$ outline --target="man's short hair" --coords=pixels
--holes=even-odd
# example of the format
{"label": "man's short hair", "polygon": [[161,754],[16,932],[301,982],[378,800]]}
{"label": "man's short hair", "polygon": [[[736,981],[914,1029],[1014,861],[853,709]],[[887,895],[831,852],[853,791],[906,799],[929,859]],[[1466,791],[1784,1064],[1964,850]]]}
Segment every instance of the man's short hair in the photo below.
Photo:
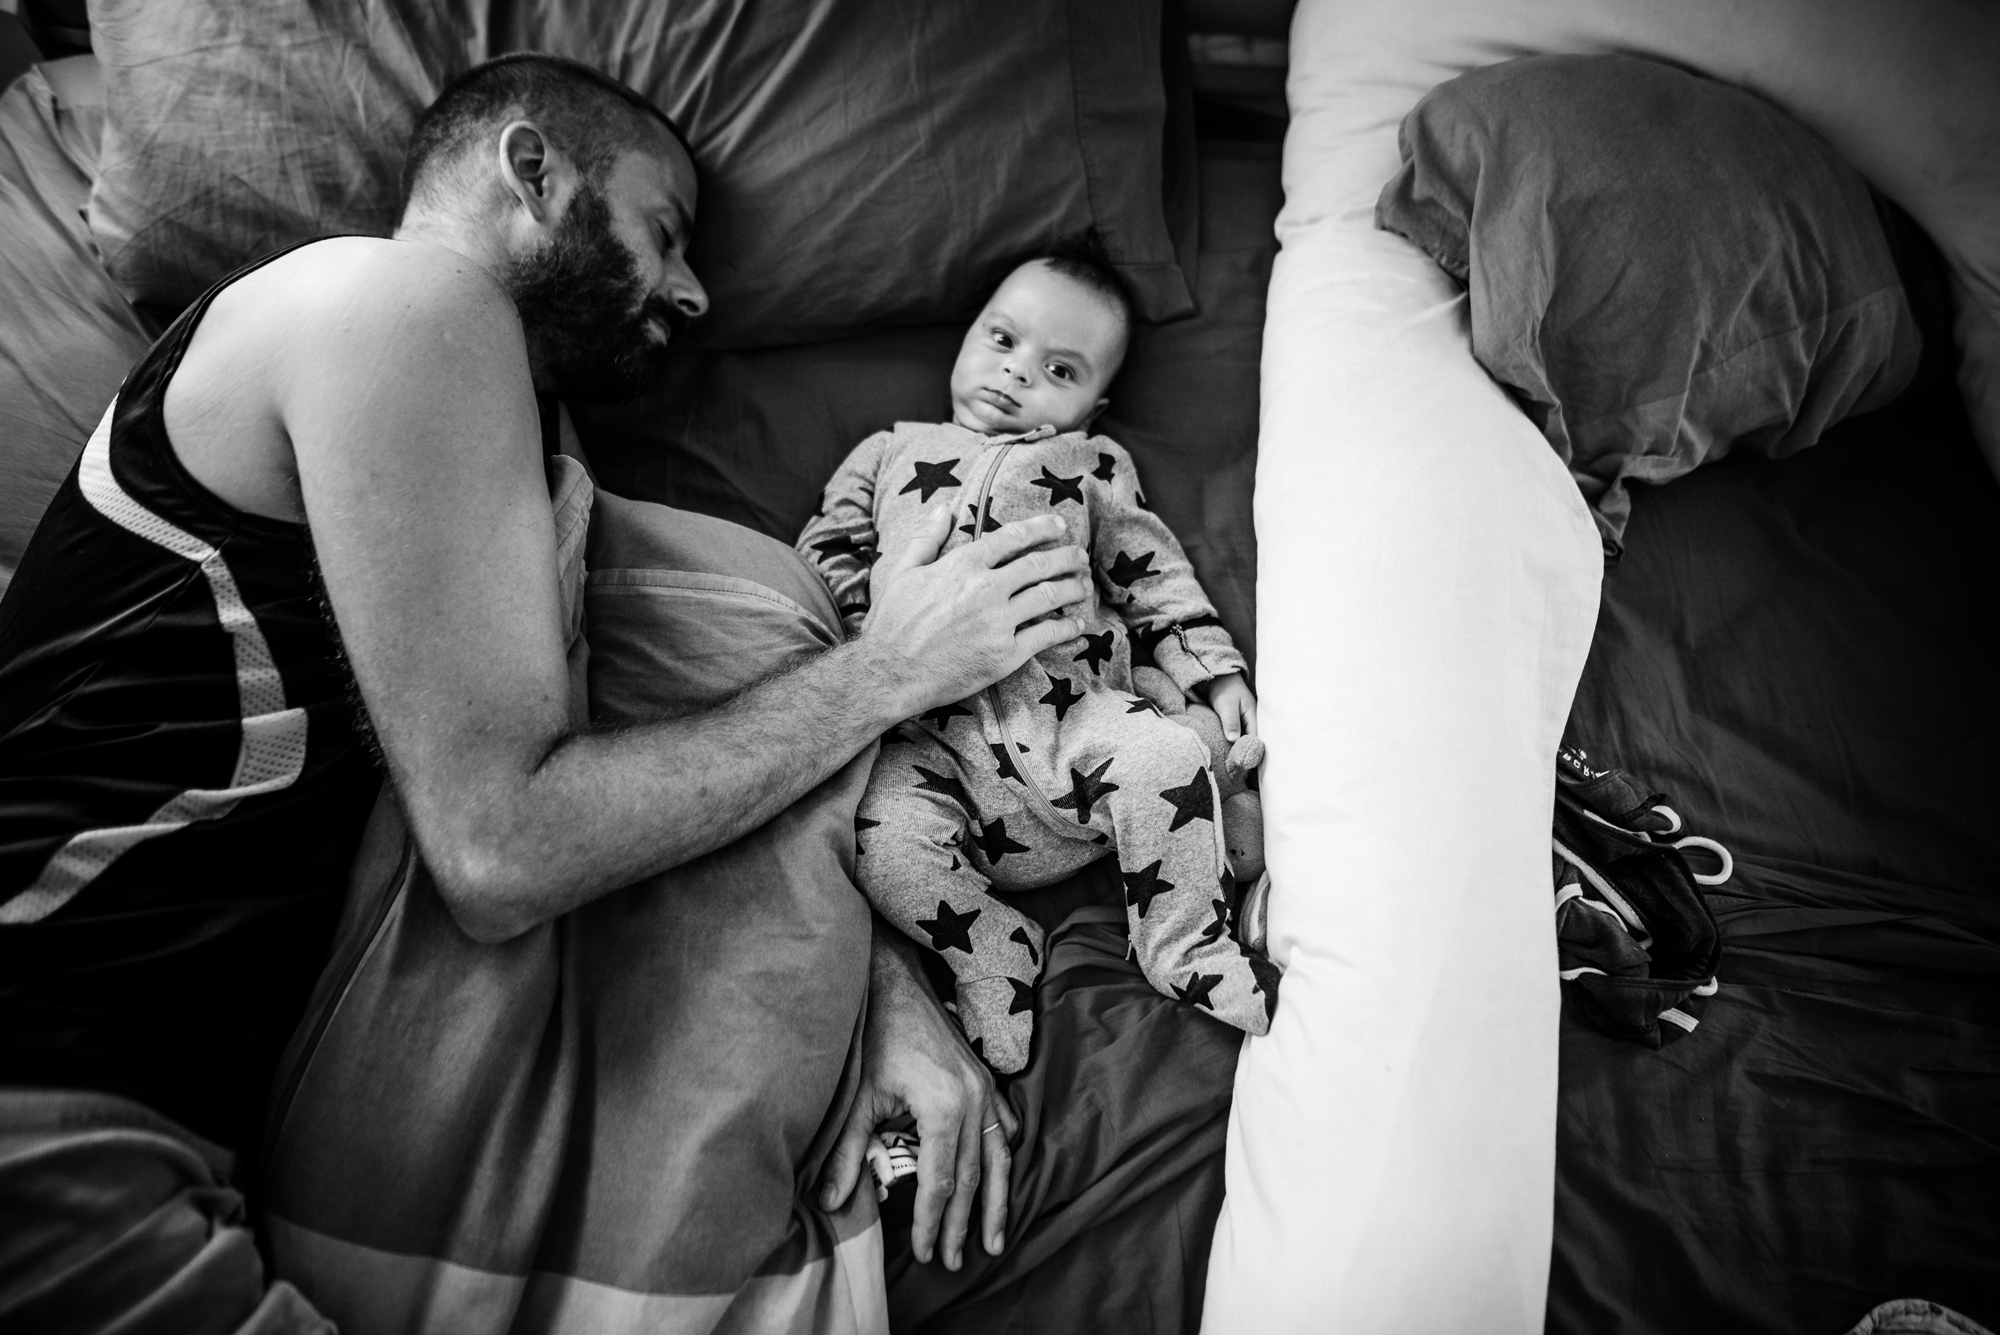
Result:
{"label": "man's short hair", "polygon": [[600,185],[619,152],[646,144],[649,124],[663,126],[693,159],[688,139],[673,119],[630,87],[585,64],[562,57],[538,53],[514,53],[486,61],[453,78],[417,121],[407,150],[400,185],[399,216],[431,177],[457,161],[468,149],[515,118],[532,120],[592,185]]}
{"label": "man's short hair", "polygon": [[1052,269],[1102,296],[1117,309],[1128,331],[1134,325],[1135,311],[1133,299],[1124,280],[1115,267],[1095,227],[1062,236],[1037,253],[1024,258],[1023,263],[1039,260]]}

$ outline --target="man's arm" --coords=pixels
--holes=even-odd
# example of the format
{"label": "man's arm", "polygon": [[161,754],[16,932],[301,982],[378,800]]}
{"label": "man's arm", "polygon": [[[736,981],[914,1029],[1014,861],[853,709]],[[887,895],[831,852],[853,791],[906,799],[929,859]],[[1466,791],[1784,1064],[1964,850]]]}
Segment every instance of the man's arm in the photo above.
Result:
{"label": "man's arm", "polygon": [[484,272],[439,250],[402,243],[372,249],[339,293],[324,294],[272,371],[274,407],[289,438],[326,588],[358,683],[426,862],[460,925],[478,940],[503,940],[616,888],[725,844],[782,810],[900,719],[977,691],[1044,647],[1080,633],[1069,620],[1022,624],[1079,599],[1086,558],[1074,548],[1023,553],[1052,535],[1030,521],[932,562],[950,524],[942,513],[886,574],[866,635],[703,714],[606,733],[570,732],[553,538],[525,347],[511,303]]}

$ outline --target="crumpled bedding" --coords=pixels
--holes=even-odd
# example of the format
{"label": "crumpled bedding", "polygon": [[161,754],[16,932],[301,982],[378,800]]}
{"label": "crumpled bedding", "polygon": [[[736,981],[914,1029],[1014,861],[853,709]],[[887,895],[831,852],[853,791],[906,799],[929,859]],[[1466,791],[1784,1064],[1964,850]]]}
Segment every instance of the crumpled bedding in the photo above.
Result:
{"label": "crumpled bedding", "polygon": [[[803,1200],[854,1096],[871,935],[868,907],[851,884],[853,813],[872,760],[872,747],[773,821],[732,844],[496,946],[478,946],[458,931],[413,855],[394,804],[386,799],[365,842],[341,935],[279,1079],[264,1182],[264,1221],[276,1269],[345,1330],[368,1332],[690,1332],[760,1330],[869,1335],[884,1328],[881,1233],[869,1191],[831,1217]],[[587,679],[592,719],[608,726],[706,707],[839,638],[839,620],[817,578],[782,545],[710,519],[602,495],[590,524],[588,593],[570,597],[573,708]],[[571,459],[556,505],[567,590],[583,589],[581,528],[593,494]],[[587,605],[589,638],[574,637]]]}
{"label": "crumpled bedding", "polygon": [[33,67],[0,96],[0,274],[0,591],[4,591],[27,540],[130,366],[152,341],[147,328],[99,264],[83,214],[95,172],[104,101],[93,58],[85,55]]}

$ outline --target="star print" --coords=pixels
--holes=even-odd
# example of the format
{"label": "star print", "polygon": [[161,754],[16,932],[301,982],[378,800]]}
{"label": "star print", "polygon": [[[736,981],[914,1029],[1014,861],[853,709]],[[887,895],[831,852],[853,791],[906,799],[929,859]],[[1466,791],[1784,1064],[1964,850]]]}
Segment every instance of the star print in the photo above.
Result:
{"label": "star print", "polygon": [[957,716],[973,717],[975,712],[959,703],[950,703],[938,706],[919,715],[919,719],[941,731],[945,730],[950,718]]}
{"label": "star print", "polygon": [[[967,506],[968,521],[958,527],[956,531],[975,537],[974,520],[977,516],[977,506]],[[989,507],[988,511],[983,520],[983,527],[978,531],[983,532],[992,532],[997,530],[1002,526],[992,518]]]}
{"label": "star print", "polygon": [[934,492],[941,489],[958,487],[962,484],[951,471],[960,460],[954,458],[941,463],[915,462],[915,475],[897,494],[906,494],[912,491],[920,491],[920,502],[928,504]]}
{"label": "star print", "polygon": [[1111,659],[1115,632],[1107,630],[1100,634],[1083,636],[1086,648],[1071,661],[1085,663],[1095,676],[1101,676],[1101,666]]}
{"label": "star print", "polygon": [[918,785],[919,789],[936,792],[950,797],[964,809],[970,811],[972,804],[963,784],[956,778],[936,773],[922,766],[912,766],[916,773],[921,776]]}
{"label": "star print", "polygon": [[1129,589],[1132,584],[1144,578],[1153,577],[1162,573],[1151,568],[1155,553],[1150,551],[1142,553],[1137,559],[1120,550],[1106,574],[1109,580],[1123,589]]}
{"label": "star print", "polygon": [[1099,453],[1097,466],[1091,471],[1093,476],[1107,483],[1113,481],[1116,464],[1115,457],[1107,453]]}
{"label": "star print", "polygon": [[1209,998],[1215,986],[1222,981],[1223,974],[1202,974],[1197,971],[1192,971],[1186,986],[1174,986],[1175,997],[1179,1000],[1214,1011],[1214,1007]]}
{"label": "star print", "polygon": [[981,833],[973,838],[973,842],[980,850],[990,865],[995,866],[1009,853],[1022,853],[1031,851],[1030,847],[1008,837],[1005,830],[1005,821],[1002,817],[991,822],[981,822]]}
{"label": "star print", "polygon": [[1029,485],[1047,488],[1050,492],[1049,503],[1052,508],[1064,501],[1073,501],[1082,506],[1083,496],[1081,488],[1082,474],[1065,479],[1056,475],[1045,465],[1041,471],[1042,477],[1031,479]]}
{"label": "star print", "polygon": [[1040,962],[1038,953],[1032,941],[1024,927],[1016,927],[1008,939],[1022,945],[1028,952],[1032,963],[1038,966]]}
{"label": "star print", "polygon": [[1175,807],[1175,813],[1168,828],[1169,833],[1196,819],[1214,820],[1213,792],[1206,767],[1201,767],[1187,784],[1160,792],[1159,796]]}
{"label": "star print", "polygon": [[832,537],[812,545],[813,550],[822,554],[823,558],[831,560],[852,555],[866,564],[873,564],[878,554],[875,548],[844,535]]}
{"label": "star print", "polygon": [[1095,804],[1119,789],[1120,785],[1102,781],[1113,761],[1108,759],[1088,775],[1071,766],[1072,788],[1070,795],[1052,800],[1051,805],[1057,808],[1074,809],[1077,813],[1077,824],[1088,825]]}
{"label": "star print", "polygon": [[1056,714],[1056,718],[1059,723],[1063,720],[1068,709],[1084,697],[1082,692],[1076,691],[1068,679],[1050,674],[1050,690],[1037,700],[1052,706]]}
{"label": "star print", "polygon": [[972,924],[984,910],[976,909],[964,914],[955,913],[947,901],[939,900],[935,918],[927,920],[917,920],[916,924],[930,936],[933,948],[939,952],[955,948],[970,955],[973,951],[969,933]]}
{"label": "star print", "polygon": [[1210,902],[1215,914],[1215,920],[1204,928],[1198,939],[1200,944],[1209,944],[1219,940],[1226,934],[1229,928],[1229,906],[1225,899],[1217,899]]}
{"label": "star print", "polygon": [[1007,1013],[1012,1014],[1032,1011],[1033,997],[1033,988],[1031,984],[1010,977],[1008,980],[1012,987],[1014,994]]}
{"label": "star print", "polygon": [[1133,714],[1148,712],[1164,717],[1156,704],[1150,699],[1143,697],[1137,697],[1127,709],[1126,714]]}
{"label": "star print", "polygon": [[[1004,779],[1010,778],[1019,781],[1022,777],[1006,753],[1003,743],[988,743],[997,763],[997,775]],[[1025,754],[1030,750],[1025,744],[1016,743],[1019,752]]]}
{"label": "star print", "polygon": [[862,855],[866,852],[859,842],[860,836],[865,830],[880,826],[881,822],[865,818],[858,815],[854,819],[854,829],[856,841],[855,850],[857,856]]}
{"label": "star print", "polygon": [[1140,871],[1131,873],[1121,873],[1127,905],[1136,909],[1139,918],[1143,919],[1153,899],[1176,888],[1174,883],[1162,879],[1159,874],[1163,860],[1157,859]]}
{"label": "star print", "polygon": [[1264,995],[1268,1021],[1274,1018],[1278,999],[1278,992],[1282,974],[1277,966],[1261,956],[1245,952],[1252,974],[1256,981],[1252,991]]}

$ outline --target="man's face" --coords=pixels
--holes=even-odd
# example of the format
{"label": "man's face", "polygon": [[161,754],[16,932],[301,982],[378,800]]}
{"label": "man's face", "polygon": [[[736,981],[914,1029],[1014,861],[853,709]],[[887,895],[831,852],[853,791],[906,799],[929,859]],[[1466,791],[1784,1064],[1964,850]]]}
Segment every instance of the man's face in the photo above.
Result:
{"label": "man's face", "polygon": [[513,262],[505,281],[520,313],[538,388],[573,401],[623,401],[640,395],[659,378],[673,336],[707,309],[707,296],[685,260],[696,195],[694,168],[680,148],[662,129],[655,146],[622,152],[606,173],[603,188],[578,180],[546,243]]}
{"label": "man's face", "polygon": [[1047,424],[1066,432],[1084,427],[1104,404],[1103,393],[1122,361],[1127,335],[1122,314],[1106,297],[1037,260],[1017,268],[1001,285],[966,334],[950,380],[955,423],[986,434],[1015,433]]}

